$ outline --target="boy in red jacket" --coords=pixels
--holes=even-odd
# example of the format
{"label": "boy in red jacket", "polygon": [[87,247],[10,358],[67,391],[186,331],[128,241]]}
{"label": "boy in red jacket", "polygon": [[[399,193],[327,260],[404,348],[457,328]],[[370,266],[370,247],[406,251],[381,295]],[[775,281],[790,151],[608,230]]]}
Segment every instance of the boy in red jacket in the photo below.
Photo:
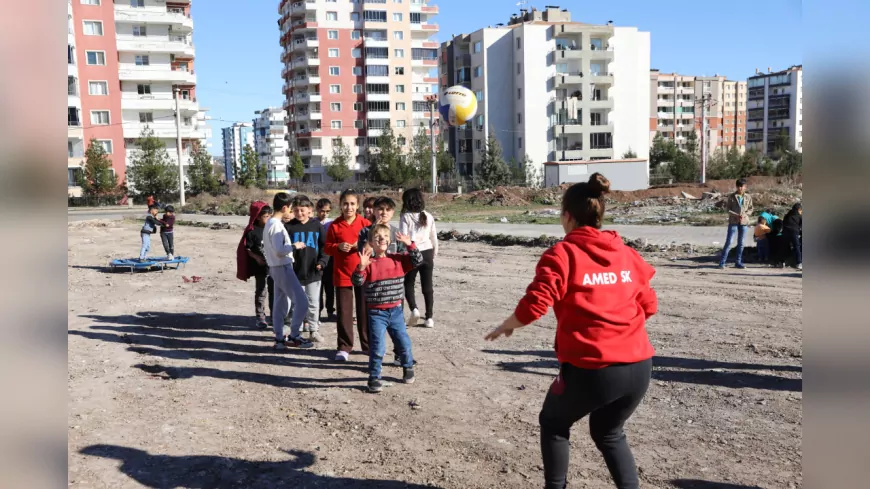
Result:
{"label": "boy in red jacket", "polygon": [[379,224],[369,231],[369,246],[359,253],[360,261],[357,269],[352,276],[352,281],[355,286],[364,286],[364,292],[370,344],[368,392],[376,393],[382,391],[381,371],[385,348],[385,335],[388,333],[394,343],[396,356],[403,368],[403,382],[409,384],[414,382],[413,358],[410,339],[407,333],[403,312],[404,276],[423,262],[422,254],[411,241],[409,236],[397,232],[396,239],[405,245],[409,254],[387,253],[391,243],[391,230],[389,225]]}
{"label": "boy in red jacket", "polygon": [[566,233],[564,240],[546,251],[536,267],[536,275],[512,316],[487,336],[486,340],[495,340],[537,320],[553,307],[557,320],[555,348],[561,371],[550,387],[539,417],[546,488],[564,488],[567,483],[570,427],[584,417],[590,415],[590,434],[603,456],[616,485],[621,489],[637,489],[639,485],[635,462],[623,431],[624,424],[640,403],[648,388],[654,352],[645,329],[645,320],[657,312],[657,297],[649,283],[655,272],[634,250],[624,245],[620,236],[612,231],[600,231],[605,209],[604,195],[609,192],[609,181],[596,172],[587,182],[575,184],[564,193],[561,221]]}

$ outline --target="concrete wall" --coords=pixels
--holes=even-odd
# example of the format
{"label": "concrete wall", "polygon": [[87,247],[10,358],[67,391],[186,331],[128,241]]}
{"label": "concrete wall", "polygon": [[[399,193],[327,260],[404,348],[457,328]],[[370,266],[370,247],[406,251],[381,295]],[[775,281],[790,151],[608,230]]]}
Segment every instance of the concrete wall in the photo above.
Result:
{"label": "concrete wall", "polygon": [[[555,49],[555,42],[551,36],[552,26],[526,24],[514,29],[516,37],[521,38],[521,48],[518,52],[522,53],[522,75],[516,75],[516,67],[514,62],[513,76],[522,81],[514,87],[512,98],[517,101],[516,88],[522,86],[522,99],[518,101],[524,113],[523,124],[517,127],[518,135],[523,135],[523,149],[518,151],[517,160],[521,161],[525,153],[529,156],[536,167],[541,168],[544,162],[548,161],[551,148],[549,122],[551,106],[550,99],[555,94],[549,79],[555,74],[555,67],[547,64],[550,57],[546,53]],[[513,47],[516,52],[516,38]]]}
{"label": "concrete wall", "polygon": [[611,190],[619,190],[628,191],[645,189],[649,188],[648,160],[644,159],[637,161],[613,162],[598,162],[592,161],[567,164],[546,165],[545,174],[545,186],[553,186],[565,183],[574,183],[587,181],[590,175],[597,172],[605,176],[611,183]]}
{"label": "concrete wall", "polygon": [[650,33],[640,32],[634,27],[616,27],[609,43],[614,46],[615,56],[610,68],[614,75],[613,93],[615,97],[611,119],[613,123],[613,158],[619,158],[630,149],[636,153],[637,158],[649,158],[649,114],[643,109],[650,106]]}
{"label": "concrete wall", "polygon": [[[505,29],[485,29],[483,46],[484,54],[484,100],[486,108],[485,126],[482,134],[485,140],[491,130],[495,130],[495,136],[501,145],[505,161],[515,158],[517,149],[516,138],[518,105],[516,101],[514,82],[516,78],[516,61],[513,37],[513,30]],[[482,133],[475,132],[475,139]]]}

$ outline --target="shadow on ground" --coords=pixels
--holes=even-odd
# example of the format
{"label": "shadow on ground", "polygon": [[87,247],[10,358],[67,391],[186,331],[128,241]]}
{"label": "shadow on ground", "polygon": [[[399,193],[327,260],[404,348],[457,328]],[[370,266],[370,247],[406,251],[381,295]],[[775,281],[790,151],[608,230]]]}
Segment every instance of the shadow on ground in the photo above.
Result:
{"label": "shadow on ground", "polygon": [[761,489],[760,486],[751,486],[736,484],[689,479],[680,479],[669,481],[675,486],[680,489]]}
{"label": "shadow on ground", "polygon": [[294,458],[283,461],[251,461],[237,458],[203,455],[180,456],[156,455],[134,448],[103,444],[88,446],[79,452],[85,455],[117,460],[121,463],[119,471],[147,488],[166,489],[181,487],[192,489],[228,489],[243,488],[258,489],[287,488],[314,488],[411,489],[433,489],[437,487],[387,480],[369,480],[319,475],[304,470],[315,464],[316,458],[313,453],[293,450],[285,452]]}

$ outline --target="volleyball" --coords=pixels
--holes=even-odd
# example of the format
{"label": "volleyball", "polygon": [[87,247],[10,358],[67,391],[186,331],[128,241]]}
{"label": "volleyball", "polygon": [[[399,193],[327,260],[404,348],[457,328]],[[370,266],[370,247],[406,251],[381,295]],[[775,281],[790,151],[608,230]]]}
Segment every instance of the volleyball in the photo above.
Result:
{"label": "volleyball", "polygon": [[460,126],[471,120],[475,115],[477,107],[477,100],[472,91],[462,86],[457,85],[446,89],[443,93],[440,102],[440,112],[442,119],[452,126]]}

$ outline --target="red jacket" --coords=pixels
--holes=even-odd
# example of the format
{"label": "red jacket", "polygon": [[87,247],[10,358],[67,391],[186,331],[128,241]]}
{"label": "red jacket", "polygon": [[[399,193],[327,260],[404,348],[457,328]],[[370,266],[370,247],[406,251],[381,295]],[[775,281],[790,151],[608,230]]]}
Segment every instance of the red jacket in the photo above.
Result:
{"label": "red jacket", "polygon": [[352,274],[359,265],[359,251],[355,248],[348,252],[343,252],[338,249],[338,245],[344,242],[352,244],[358,243],[360,230],[371,225],[370,221],[361,216],[357,216],[352,223],[348,223],[342,215],[331,223],[327,235],[325,247],[325,253],[333,257],[333,282],[335,287],[349,287],[353,286],[351,279]]}
{"label": "red jacket", "polygon": [[656,271],[636,251],[624,245],[620,236],[614,231],[601,231],[591,227],[580,227],[569,233],[564,240],[546,251],[542,256],[536,268],[536,276],[515,311],[516,317],[525,325],[537,320],[553,307],[557,321],[555,348],[559,362],[566,362],[581,368],[596,369],[619,363],[633,363],[651,358],[655,354],[645,329],[645,320],[657,312],[657,297],[649,282]]}

